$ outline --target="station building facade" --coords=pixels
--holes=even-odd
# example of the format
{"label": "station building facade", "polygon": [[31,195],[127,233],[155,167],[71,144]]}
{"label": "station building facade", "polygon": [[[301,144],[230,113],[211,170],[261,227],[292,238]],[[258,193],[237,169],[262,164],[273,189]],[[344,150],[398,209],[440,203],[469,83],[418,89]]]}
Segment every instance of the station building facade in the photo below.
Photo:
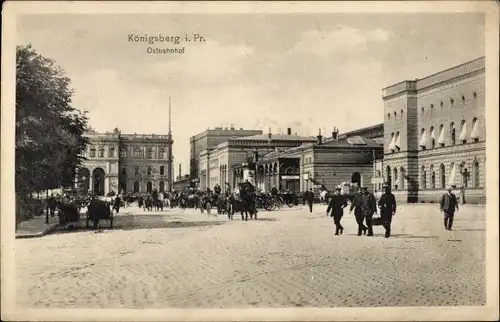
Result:
{"label": "station building facade", "polygon": [[173,161],[172,150],[173,141],[171,135],[139,134],[123,134],[116,128],[113,132],[100,133],[90,132],[85,134],[90,143],[83,155],[86,159],[78,170],[76,184],[78,190],[86,192],[90,191],[98,195],[105,195],[110,192],[121,193],[134,193],[151,192],[153,188],[162,191],[169,191],[172,184],[172,165]]}
{"label": "station building facade", "polygon": [[190,138],[190,177],[193,182],[199,183],[200,173],[199,165],[200,163],[200,154],[202,151],[214,149],[220,144],[231,138],[257,135],[261,135],[264,131],[260,130],[246,130],[242,128],[236,129],[232,126],[228,128],[217,127],[213,129],[208,129]]}
{"label": "station building facade", "polygon": [[420,79],[405,81],[383,89],[384,113],[384,157],[373,164],[373,179],[374,189],[380,189],[383,182],[389,183],[397,199],[402,202],[435,202],[446,187],[463,188],[467,202],[485,202],[485,164],[486,160],[485,131],[485,59],[483,57]]}
{"label": "station building facade", "polygon": [[205,189],[208,187],[213,188],[215,184],[219,184],[224,190],[228,183],[232,188],[238,183],[235,168],[247,162],[252,159],[257,155],[262,156],[279,148],[285,148],[296,147],[306,143],[311,143],[316,141],[315,136],[306,136],[292,135],[290,127],[286,134],[273,134],[269,132],[266,136],[262,134],[242,137],[235,137],[227,139],[212,149],[206,149],[200,153],[199,167],[200,171],[200,188]]}
{"label": "station building facade", "polygon": [[[280,148],[266,154],[256,160],[252,179],[257,187],[263,191],[270,191],[274,186],[282,191],[301,192],[311,189],[316,190],[322,186],[331,191],[334,187],[343,183],[355,184],[361,186],[369,184],[372,174],[373,161],[383,155],[383,124],[341,134],[336,129],[332,132],[332,136],[324,139],[320,131],[314,142],[308,142],[292,148]],[[235,176],[239,182],[246,180],[245,172],[248,166],[244,164],[235,166]],[[362,137],[357,134],[362,134],[371,138]]]}

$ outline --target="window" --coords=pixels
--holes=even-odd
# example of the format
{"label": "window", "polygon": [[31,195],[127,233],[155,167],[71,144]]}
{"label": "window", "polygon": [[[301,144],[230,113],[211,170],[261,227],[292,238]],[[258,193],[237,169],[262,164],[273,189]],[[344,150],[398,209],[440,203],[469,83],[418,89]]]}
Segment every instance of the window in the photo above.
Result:
{"label": "window", "polygon": [[477,93],[475,92],[473,92],[473,98],[476,99],[477,97]]}
{"label": "window", "polygon": [[99,151],[99,156],[100,158],[104,158],[104,150],[102,147]]}
{"label": "window", "polygon": [[468,168],[463,168],[462,173],[462,186],[464,187],[468,187],[468,181],[469,173],[467,169]]}
{"label": "window", "polygon": [[126,167],[122,167],[122,172],[121,170],[122,174],[122,175],[126,175],[127,171],[126,172]]}
{"label": "window", "polygon": [[134,151],[134,156],[136,157],[140,157],[142,156],[141,149],[139,148],[135,148]]}
{"label": "window", "polygon": [[152,175],[152,167],[150,166],[148,166],[147,173],[148,176]]}
{"label": "window", "polygon": [[436,177],[434,169],[434,166],[432,165],[430,166],[431,178],[431,188],[434,189],[435,187]]}
{"label": "window", "polygon": [[450,104],[453,109],[454,103],[454,99],[452,98],[450,98]]}
{"label": "window", "polygon": [[422,166],[421,171],[421,185],[422,189],[426,189],[427,187],[426,179],[426,175],[425,166]]}
{"label": "window", "polygon": [[424,128],[422,128],[421,133],[421,137],[420,142],[419,144],[421,148],[425,150],[427,143],[427,136],[426,132]]}
{"label": "window", "polygon": [[461,125],[461,129],[459,139],[462,143],[463,144],[465,144],[467,141],[467,125],[465,120],[462,120]]}
{"label": "window", "polygon": [[445,145],[445,136],[444,127],[441,123],[439,131],[440,135],[439,134],[438,142],[436,143],[440,144],[441,147],[444,147]]}
{"label": "window", "polygon": [[111,147],[109,150],[109,156],[110,158],[114,158],[115,154],[115,150],[114,147]]}
{"label": "window", "polygon": [[435,142],[436,144],[435,135],[435,131],[433,125],[430,129],[431,144],[431,148],[435,148]]}
{"label": "window", "polygon": [[160,166],[160,175],[164,175],[165,174],[165,170],[164,172],[165,168],[164,166]]}
{"label": "window", "polygon": [[391,133],[391,138],[390,143],[388,149],[390,151],[394,152],[395,148],[395,134],[393,133]]}
{"label": "window", "polygon": [[479,164],[476,160],[473,164],[473,187],[478,188],[479,186],[480,177],[479,174],[480,174],[479,169]]}
{"label": "window", "polygon": [[164,148],[160,148],[159,151],[160,157],[161,159],[165,159],[166,157],[165,153],[165,149]]}
{"label": "window", "polygon": [[150,148],[148,148],[147,153],[148,158],[151,159],[153,158],[153,150]]}
{"label": "window", "polygon": [[134,184],[134,193],[136,193],[140,192],[140,185],[138,181],[135,181]]}
{"label": "window", "polygon": [[403,114],[404,112],[402,108],[400,112],[401,112],[401,121],[403,118]]}
{"label": "window", "polygon": [[445,188],[446,184],[446,178],[445,167],[442,163],[440,166],[440,186],[441,188]]}
{"label": "window", "polygon": [[393,170],[393,176],[395,180],[394,185],[394,190],[397,190],[398,188],[398,179],[399,179],[398,175],[398,171],[395,167]]}
{"label": "window", "polygon": [[465,104],[465,96],[462,95],[461,99],[463,104],[464,102]]}
{"label": "window", "polygon": [[387,116],[388,120],[390,120],[390,113],[388,113]]}
{"label": "window", "polygon": [[91,148],[90,151],[90,157],[96,157],[96,149],[95,148]]}
{"label": "window", "polygon": [[454,123],[453,121],[450,125],[450,131],[451,145],[455,145],[456,141],[456,132],[454,124]]}
{"label": "window", "polygon": [[478,123],[477,118],[473,118],[472,125],[472,130],[470,136],[471,140],[472,138],[474,142],[478,142],[479,140],[479,127]]}
{"label": "window", "polygon": [[396,133],[395,146],[397,151],[401,151],[400,133],[398,132]]}
{"label": "window", "polygon": [[127,153],[126,149],[121,149],[120,152],[120,157],[122,158],[126,158],[127,154]]}
{"label": "window", "polygon": [[444,105],[443,101],[441,101],[440,104],[441,109],[443,109]]}
{"label": "window", "polygon": [[394,120],[396,120],[397,114],[397,112],[394,112]]}
{"label": "window", "polygon": [[139,168],[140,170],[139,166],[135,166],[134,169],[134,174],[137,175],[139,174]]}
{"label": "window", "polygon": [[425,111],[424,107],[421,107],[421,115],[424,115]]}

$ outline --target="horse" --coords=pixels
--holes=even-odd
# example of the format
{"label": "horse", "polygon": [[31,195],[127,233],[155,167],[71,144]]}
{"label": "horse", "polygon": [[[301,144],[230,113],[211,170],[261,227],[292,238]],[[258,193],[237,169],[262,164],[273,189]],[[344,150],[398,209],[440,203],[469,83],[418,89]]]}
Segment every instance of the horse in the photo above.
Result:
{"label": "horse", "polygon": [[154,203],[153,202],[153,198],[150,196],[148,196],[144,202],[144,210],[151,211],[153,210]]}
{"label": "horse", "polygon": [[93,228],[96,229],[99,227],[99,221],[103,219],[110,223],[110,227],[113,228],[113,213],[111,207],[109,203],[103,200],[98,199],[94,199],[90,201],[87,210],[87,218],[86,223],[87,229],[89,226],[89,221],[93,221]]}
{"label": "horse", "polygon": [[251,195],[245,198],[233,196],[230,197],[230,210],[228,213],[228,219],[232,220],[235,212],[240,212],[242,220],[248,221],[248,216],[250,213],[250,219],[254,219],[257,220],[257,211],[255,207],[255,203],[254,196]]}

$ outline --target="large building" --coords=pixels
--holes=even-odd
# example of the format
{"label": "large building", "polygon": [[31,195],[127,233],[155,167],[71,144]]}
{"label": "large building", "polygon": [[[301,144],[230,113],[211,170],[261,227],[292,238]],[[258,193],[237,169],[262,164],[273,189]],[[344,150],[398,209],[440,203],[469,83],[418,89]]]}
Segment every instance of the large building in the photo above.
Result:
{"label": "large building", "polygon": [[269,133],[265,135],[261,134],[249,136],[229,138],[212,149],[207,149],[201,152],[199,161],[200,177],[200,188],[213,187],[216,183],[224,187],[227,182],[233,187],[235,183],[234,167],[240,165],[250,158],[253,158],[255,153],[262,155],[273,151],[278,148],[285,148],[296,147],[306,143],[311,143],[316,141],[316,137],[310,136],[305,137],[297,135],[293,135],[289,127],[287,134],[275,134]]}
{"label": "large building", "polygon": [[383,156],[383,123],[373,126],[341,134],[335,128],[331,137],[323,138],[321,131],[314,140],[292,148],[279,148],[253,160],[253,167],[247,164],[235,165],[234,170],[235,183],[243,182],[247,178],[255,183],[258,188],[264,191],[269,191],[274,186],[282,191],[289,190],[293,192],[305,191],[311,188],[318,188],[323,186],[330,190],[343,182],[363,186],[370,182],[374,160]]}
{"label": "large building", "polygon": [[486,160],[485,137],[485,59],[483,57],[423,78],[401,82],[383,89],[384,113],[384,158],[374,163],[374,189],[380,189],[382,182],[389,182],[397,199],[403,202],[435,202],[444,189],[449,186],[465,189],[466,200],[470,202],[485,202],[485,164]]}
{"label": "large building", "polygon": [[194,182],[198,181],[200,176],[199,167],[200,153],[205,150],[214,148],[218,145],[233,137],[242,137],[255,135],[259,135],[263,133],[261,130],[245,130],[241,128],[238,130],[232,126],[229,128],[216,127],[215,129],[208,129],[190,138],[190,177]]}
{"label": "large building", "polygon": [[90,144],[84,154],[85,160],[82,167],[78,170],[77,181],[78,190],[86,192],[90,190],[97,195],[105,195],[110,192],[120,193],[124,192],[131,193],[151,192],[155,188],[161,191],[169,191],[172,186],[172,166],[173,162],[172,149],[173,142],[171,134],[166,135],[122,134],[116,129],[112,132],[101,133],[91,132],[84,135],[89,138]]}

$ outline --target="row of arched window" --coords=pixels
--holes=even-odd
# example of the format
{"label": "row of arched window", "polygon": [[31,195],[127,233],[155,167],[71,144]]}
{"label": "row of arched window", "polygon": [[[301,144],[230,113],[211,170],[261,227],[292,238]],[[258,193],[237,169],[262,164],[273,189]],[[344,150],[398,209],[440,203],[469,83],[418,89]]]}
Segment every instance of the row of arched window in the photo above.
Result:
{"label": "row of arched window", "polygon": [[[452,162],[447,170],[443,163],[436,167],[433,165],[428,166],[422,165],[420,170],[420,178],[419,189],[432,189],[441,188],[443,189],[450,186],[461,186],[465,188],[480,188],[480,176],[479,161],[473,161],[472,165],[472,169],[468,169],[465,162],[458,164]],[[402,167],[398,168],[396,167],[391,169],[391,167],[387,166],[386,171],[386,180],[393,190],[405,189],[406,179],[407,181],[406,170]],[[380,171],[377,171],[377,176],[380,177]],[[456,178],[461,178],[459,183]]]}
{"label": "row of arched window", "polygon": [[[426,189],[445,188],[449,186],[460,186],[465,188],[469,187],[476,188],[480,188],[480,171],[478,162],[474,161],[472,164],[472,169],[468,169],[465,162],[460,163],[462,164],[451,163],[447,170],[443,163],[436,167],[432,164],[428,168],[424,165],[422,165],[420,173],[420,185],[421,189]],[[460,177],[460,182],[457,182],[457,177]]]}
{"label": "row of arched window", "polygon": [[[89,156],[95,159],[96,155],[100,158],[104,158],[105,156],[105,149],[102,147],[97,150],[96,148],[92,147],[90,150]],[[108,150],[108,155],[107,157],[111,158],[115,157],[115,149],[114,147],[110,147]]]}
{"label": "row of arched window", "polygon": [[438,130],[431,126],[428,134],[425,128],[421,128],[420,140],[419,145],[422,149],[426,149],[427,147],[434,148],[437,146],[444,147],[448,141],[450,146],[457,144],[457,138],[460,143],[464,144],[470,141],[475,142],[479,142],[479,126],[477,118],[473,118],[470,128],[466,121],[462,119],[460,126],[458,139],[457,136],[457,131],[455,123],[451,122],[447,133],[443,124],[440,125]]}
{"label": "row of arched window", "polygon": [[[97,152],[97,148],[91,147],[89,155],[92,158],[98,157],[101,158],[107,157],[105,155],[105,148],[100,148]],[[139,148],[135,148],[133,152],[133,157],[143,157],[143,149]],[[146,157],[149,159],[153,159],[154,157],[153,149],[149,147],[146,151]],[[109,148],[107,158],[115,158],[115,147]],[[159,148],[159,159],[166,159],[166,152],[164,148]],[[120,158],[127,158],[127,149],[120,149]]]}
{"label": "row of arched window", "polygon": [[[455,106],[456,102],[454,98],[450,98],[449,101],[451,109]],[[465,95],[461,95],[461,103],[464,104],[466,103],[466,97]],[[404,114],[404,110],[402,108],[400,111],[400,119],[403,119]],[[440,101],[439,105],[441,109],[443,109],[445,105],[444,101]],[[431,116],[434,109],[434,104],[430,104],[430,110]],[[398,116],[396,111],[394,111],[393,114],[393,120],[396,120]],[[421,106],[421,115],[425,115],[425,107]],[[473,91],[472,96],[473,99],[477,99],[477,93]],[[390,120],[391,118],[391,113],[387,113],[387,119]]]}
{"label": "row of arched window", "polygon": [[[133,188],[134,193],[138,193],[142,192],[141,190],[140,183],[139,181],[135,181],[134,184],[134,190]],[[146,191],[147,193],[151,193],[153,190],[153,183],[151,182],[147,182],[146,187]],[[159,183],[159,187],[158,191],[161,192],[165,192],[165,183],[164,181],[160,181]]]}

